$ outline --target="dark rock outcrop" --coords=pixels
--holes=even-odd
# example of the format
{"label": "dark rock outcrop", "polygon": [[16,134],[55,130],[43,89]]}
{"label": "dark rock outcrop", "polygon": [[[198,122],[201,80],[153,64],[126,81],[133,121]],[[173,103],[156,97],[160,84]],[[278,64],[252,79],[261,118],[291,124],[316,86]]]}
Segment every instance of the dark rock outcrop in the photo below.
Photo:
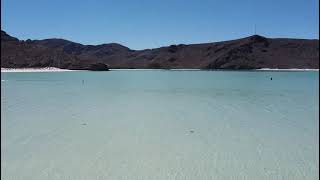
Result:
{"label": "dark rock outcrop", "polygon": [[290,39],[278,38],[274,39],[256,35],[245,38],[235,40],[211,43],[184,45],[174,45],[154,49],[138,50],[132,50],[126,47],[116,43],[97,45],[84,45],[66,40],[62,39],[29,40],[25,41],[21,41],[13,37],[1,30],[1,67],[13,68],[32,67],[44,67],[49,66],[67,69],[87,69],[98,68],[107,69],[101,64],[108,64],[108,68],[145,68],[170,69],[189,68],[212,69],[246,69],[269,68],[306,68],[319,69],[319,40],[295,39]]}
{"label": "dark rock outcrop", "polygon": [[1,30],[1,42],[8,42],[13,41],[18,42],[19,40],[18,39],[13,37],[9,35],[5,32]]}
{"label": "dark rock outcrop", "polygon": [[88,69],[88,70],[95,71],[108,71],[109,70],[109,66],[107,64],[101,63],[93,63],[95,64],[91,64]]}

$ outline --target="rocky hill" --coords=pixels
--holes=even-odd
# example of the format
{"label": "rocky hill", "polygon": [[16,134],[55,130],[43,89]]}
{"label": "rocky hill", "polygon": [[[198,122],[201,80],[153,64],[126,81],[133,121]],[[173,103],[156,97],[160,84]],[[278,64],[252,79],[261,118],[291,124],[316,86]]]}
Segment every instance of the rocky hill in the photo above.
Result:
{"label": "rocky hill", "polygon": [[319,69],[319,40],[294,39],[282,38],[272,39],[256,35],[240,39],[228,41],[209,43],[185,45],[183,44],[144,50],[132,50],[126,47],[116,43],[97,45],[84,45],[66,40],[62,39],[29,40],[23,41],[9,35],[5,32],[1,30],[1,67],[11,68],[34,67],[56,67],[66,69],[89,69],[90,65],[99,63],[104,64],[108,64],[110,68],[157,68],[170,69],[189,68],[212,69],[247,69],[270,68],[302,68]]}

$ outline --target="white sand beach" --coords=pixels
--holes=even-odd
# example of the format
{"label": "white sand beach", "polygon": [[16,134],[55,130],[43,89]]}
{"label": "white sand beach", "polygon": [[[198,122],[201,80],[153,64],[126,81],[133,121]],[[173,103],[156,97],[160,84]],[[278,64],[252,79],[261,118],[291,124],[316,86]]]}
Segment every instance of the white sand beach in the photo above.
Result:
{"label": "white sand beach", "polygon": [[285,69],[271,68],[260,68],[262,69],[257,69],[255,70],[264,71],[319,71],[319,69],[296,69],[298,68]]}
{"label": "white sand beach", "polygon": [[61,68],[51,67],[46,67],[42,68],[1,68],[1,72],[57,72],[74,71],[78,71],[76,70],[60,69]]}

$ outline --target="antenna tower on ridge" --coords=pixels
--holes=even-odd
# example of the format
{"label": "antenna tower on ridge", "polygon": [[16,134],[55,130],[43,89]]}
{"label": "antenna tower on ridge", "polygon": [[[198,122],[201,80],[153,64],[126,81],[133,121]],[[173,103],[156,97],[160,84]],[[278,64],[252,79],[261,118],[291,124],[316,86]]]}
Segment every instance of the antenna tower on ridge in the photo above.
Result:
{"label": "antenna tower on ridge", "polygon": [[256,24],[254,24],[254,35],[257,35],[256,30]]}

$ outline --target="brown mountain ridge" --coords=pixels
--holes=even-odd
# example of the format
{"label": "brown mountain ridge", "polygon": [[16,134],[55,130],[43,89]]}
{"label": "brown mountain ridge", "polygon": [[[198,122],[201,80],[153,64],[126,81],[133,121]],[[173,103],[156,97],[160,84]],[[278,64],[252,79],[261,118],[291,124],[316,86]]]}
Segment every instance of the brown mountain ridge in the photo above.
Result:
{"label": "brown mountain ridge", "polygon": [[231,70],[244,69],[275,68],[287,69],[291,68],[306,69],[319,69],[319,40],[279,38],[267,38],[259,35],[255,35],[240,39],[228,41],[210,43],[183,45],[185,44],[167,46],[153,49],[137,50],[132,50],[127,47],[115,43],[96,45],[84,45],[66,40],[62,39],[29,40],[23,41],[9,35],[5,32],[1,30],[1,68],[8,68],[47,67],[56,67],[64,69],[90,69],[91,64],[108,64],[110,68],[125,68],[132,69],[137,68],[182,69],[233,69]]}

